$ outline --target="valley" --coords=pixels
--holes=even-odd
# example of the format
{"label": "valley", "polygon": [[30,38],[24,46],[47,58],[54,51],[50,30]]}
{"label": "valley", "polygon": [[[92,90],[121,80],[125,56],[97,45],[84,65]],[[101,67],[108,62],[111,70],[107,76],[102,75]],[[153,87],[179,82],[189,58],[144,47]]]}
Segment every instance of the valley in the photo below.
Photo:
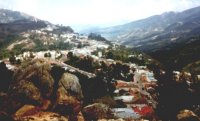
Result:
{"label": "valley", "polygon": [[[150,55],[159,61],[164,65],[166,69],[177,70],[181,71],[187,64],[192,63],[199,60],[199,55],[198,53],[199,49],[200,19],[199,15],[200,7],[196,7],[191,9],[180,12],[167,12],[162,14],[149,17],[145,19],[135,21],[122,25],[111,27],[93,30],[91,31],[102,35],[109,40],[115,43],[119,43],[135,50],[141,51]],[[88,30],[84,32],[92,32]]]}
{"label": "valley", "polygon": [[94,29],[87,34],[76,33],[70,26],[56,25],[16,11],[0,9],[0,120],[11,121],[38,121],[42,120],[53,121],[135,121],[155,121],[166,120],[179,121],[192,120],[196,121],[200,120],[199,96],[200,92],[199,53],[200,49],[199,28],[199,14],[200,8],[196,7],[179,13],[169,12],[153,16],[146,19],[136,21],[123,25],[98,30]]}

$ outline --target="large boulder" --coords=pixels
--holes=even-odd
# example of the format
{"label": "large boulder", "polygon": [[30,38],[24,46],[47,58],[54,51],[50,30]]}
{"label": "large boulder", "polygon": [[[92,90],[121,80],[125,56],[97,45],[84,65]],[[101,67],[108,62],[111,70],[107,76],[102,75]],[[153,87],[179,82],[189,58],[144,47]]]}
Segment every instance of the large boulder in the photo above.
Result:
{"label": "large boulder", "polygon": [[61,78],[59,82],[59,87],[61,87],[65,89],[65,92],[66,90],[68,94],[74,96],[78,99],[82,99],[83,97],[81,86],[79,82],[79,78],[78,80],[77,76],[74,75],[69,73],[64,73]]}
{"label": "large boulder", "polygon": [[42,112],[38,112],[32,115],[29,115],[18,118],[20,119],[14,120],[17,121],[69,121],[68,118],[61,115],[57,113],[51,112],[44,112],[40,111]]}
{"label": "large boulder", "polygon": [[28,116],[29,115],[36,114],[34,113],[38,112],[39,109],[36,109],[38,108],[32,105],[26,105],[22,106],[19,110],[17,110],[13,116],[14,121],[15,120],[18,120],[23,119],[21,118]]}
{"label": "large boulder", "polygon": [[63,120],[63,121],[68,120],[73,121],[77,120],[80,121],[84,121],[84,119],[81,112],[83,96],[81,86],[78,78],[74,75],[69,73],[60,74],[62,71],[58,73],[61,75],[52,76],[52,70],[51,66],[47,60],[40,59],[36,59],[28,62],[23,63],[14,74],[13,80],[10,85],[6,96],[0,96],[0,100],[4,101],[0,106],[0,119],[5,117],[10,118],[13,116],[14,120],[23,121],[33,120],[37,121],[44,120],[52,121]]}
{"label": "large boulder", "polygon": [[41,109],[37,107],[32,105],[25,105],[19,109],[13,116],[13,120],[18,121],[68,121],[68,118],[61,115],[57,113],[51,112],[46,112],[39,110]]}
{"label": "large boulder", "polygon": [[17,84],[15,83],[19,83],[20,80],[26,80],[31,82],[41,91],[41,95],[46,98],[50,98],[52,95],[53,90],[54,86],[54,80],[50,73],[51,69],[51,65],[45,60],[41,59],[37,59],[26,63],[25,61],[21,66],[14,74],[14,80],[11,84],[11,87],[13,87]]}
{"label": "large boulder", "polygon": [[84,116],[87,121],[102,119],[108,119],[113,117],[111,116],[113,116],[111,111],[109,107],[109,106],[106,105],[101,103],[95,103],[90,105],[89,105],[85,107],[84,107],[82,111]]}
{"label": "large boulder", "polygon": [[64,73],[59,81],[57,93],[57,98],[56,103],[54,107],[54,110],[59,113],[63,115],[68,115],[70,116],[70,120],[77,120],[77,116],[81,109],[81,100],[83,97],[82,93],[81,86],[78,79],[75,75],[68,73]]}
{"label": "large boulder", "polygon": [[41,103],[41,99],[42,99],[40,91],[32,82],[24,80],[20,80],[20,81],[10,88],[8,94],[5,98],[4,100],[5,100],[0,108],[0,110],[9,115],[10,115],[20,108],[22,106],[25,104],[29,104],[40,105]]}
{"label": "large boulder", "polygon": [[29,103],[39,104],[41,103],[41,99],[42,99],[40,90],[35,86],[32,82],[24,80],[20,80],[16,85],[9,90],[9,96],[24,104]]}
{"label": "large boulder", "polygon": [[[30,104],[38,106],[44,104],[44,100],[50,100],[53,93],[54,87],[54,81],[50,73],[51,67],[51,66],[46,60],[40,59],[35,59],[37,60],[26,61],[28,62],[23,62],[21,66],[14,73],[13,81],[11,83],[8,90],[6,98],[6,101],[3,102],[1,107],[0,108],[1,111],[8,115],[12,114],[22,106],[25,104]],[[45,106],[43,106],[43,110],[49,108],[49,105]]]}

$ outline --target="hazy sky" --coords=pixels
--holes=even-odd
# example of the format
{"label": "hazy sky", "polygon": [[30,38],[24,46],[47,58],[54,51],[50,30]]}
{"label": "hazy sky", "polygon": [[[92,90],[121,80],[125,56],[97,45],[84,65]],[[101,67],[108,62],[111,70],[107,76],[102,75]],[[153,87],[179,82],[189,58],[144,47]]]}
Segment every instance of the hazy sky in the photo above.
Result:
{"label": "hazy sky", "polygon": [[148,17],[152,15],[159,14],[168,11],[181,11],[193,7],[200,6],[200,0],[0,0],[0,8],[5,8],[13,10],[21,11],[37,17],[44,20],[47,20],[55,24],[72,25],[91,25],[102,26],[122,24],[123,23]]}

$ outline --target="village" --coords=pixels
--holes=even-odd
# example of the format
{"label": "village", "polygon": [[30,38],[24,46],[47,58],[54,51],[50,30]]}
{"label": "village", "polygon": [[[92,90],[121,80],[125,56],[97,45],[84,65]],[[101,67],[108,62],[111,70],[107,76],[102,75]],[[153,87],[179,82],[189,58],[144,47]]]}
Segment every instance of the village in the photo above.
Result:
{"label": "village", "polygon": [[[154,112],[154,108],[155,110],[157,104],[153,96],[155,89],[157,85],[157,81],[154,77],[153,73],[144,66],[138,66],[134,64],[127,64],[131,69],[135,68],[135,72],[132,72],[133,74],[132,80],[129,80],[129,82],[127,82],[123,80],[115,80],[113,83],[116,89],[114,92],[114,96],[113,98],[115,101],[124,103],[126,105],[123,107],[113,108],[111,109],[113,113],[116,118],[127,119],[140,119],[142,118],[152,120],[156,118],[156,116]],[[91,55],[92,51],[94,51],[98,48],[102,48],[104,49],[108,47],[107,45],[100,45],[100,44],[96,42],[92,42],[92,46],[82,48],[78,48],[68,51],[70,50],[56,51],[52,51],[30,52],[25,52],[21,55],[16,56],[16,59],[22,59],[26,60],[32,56],[36,59],[37,58],[45,58],[52,64],[60,65],[64,68],[70,70],[71,72],[76,71],[83,73],[88,76],[90,77],[95,76],[95,74],[87,73],[71,66],[64,63],[63,64],[63,59],[67,59],[67,56],[68,52],[73,52],[73,54],[79,57],[89,56],[90,55],[94,60],[99,61],[103,61],[110,64],[116,63],[114,60],[101,58],[101,54],[100,52],[99,57],[94,55]],[[8,62],[7,63],[7,67],[12,70],[16,67],[14,66]],[[49,54],[51,56],[46,56]]]}
{"label": "village", "polygon": [[[24,33],[23,36],[29,38],[29,36],[35,33],[37,37],[43,38],[43,45],[50,45],[54,44],[49,40],[58,40],[61,36],[65,43],[69,43],[75,45],[72,49],[66,50],[48,50],[35,52],[29,51],[24,52],[21,54],[14,56],[14,59],[8,58],[2,60],[6,65],[9,70],[15,70],[19,67],[16,65],[24,61],[38,59],[44,59],[52,65],[57,65],[61,67],[66,71],[76,75],[78,73],[85,76],[89,78],[93,78],[97,76],[97,73],[103,71],[97,68],[94,72],[89,72],[85,70],[80,69],[79,67],[75,67],[69,63],[66,62],[73,58],[68,55],[72,54],[75,57],[82,59],[87,58],[91,58],[93,62],[96,62],[102,66],[102,64],[106,64],[106,68],[110,68],[114,74],[111,84],[115,88],[112,95],[113,100],[119,105],[110,108],[114,118],[124,120],[138,120],[147,121],[158,120],[158,118],[155,111],[158,104],[157,100],[157,95],[156,90],[158,86],[158,81],[155,77],[153,71],[148,69],[146,65],[138,65],[134,63],[124,63],[118,60],[108,59],[105,58],[101,50],[106,50],[109,48],[109,44],[108,44],[103,41],[99,41],[90,39],[86,36],[73,33],[68,33],[60,34],[58,38],[57,34],[50,33],[51,38],[45,38],[46,30],[51,31],[53,30],[49,27],[44,30],[33,30],[27,33]],[[178,82],[182,80],[180,78],[183,74],[179,72],[174,70],[174,79]],[[126,73],[122,71],[118,72],[113,71],[118,66],[123,66],[128,69]],[[185,71],[184,76],[189,78],[186,81],[189,87],[192,83],[190,80],[191,74],[186,72]],[[137,55],[129,55],[129,57],[133,57],[138,56],[142,59],[142,54]],[[21,43],[15,43],[8,48],[11,49],[16,45]],[[200,80],[200,75],[197,75],[197,80]],[[111,72],[103,70],[105,74]],[[85,46],[77,47],[80,45],[84,45]],[[97,55],[92,53],[97,52]],[[129,78],[126,78],[128,74]],[[27,40],[23,42],[30,41]],[[115,49],[115,45],[113,48]],[[161,73],[165,73],[164,71]]]}

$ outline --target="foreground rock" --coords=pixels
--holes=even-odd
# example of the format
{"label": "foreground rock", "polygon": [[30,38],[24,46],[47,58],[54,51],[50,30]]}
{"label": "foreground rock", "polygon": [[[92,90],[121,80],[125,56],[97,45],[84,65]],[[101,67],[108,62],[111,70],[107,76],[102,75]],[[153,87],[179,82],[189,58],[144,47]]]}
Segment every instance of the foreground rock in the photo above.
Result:
{"label": "foreground rock", "polygon": [[15,84],[13,88],[12,86],[12,90],[11,88],[9,93],[10,95],[10,96],[14,98],[18,97],[19,101],[24,104],[29,103],[39,104],[41,103],[41,99],[42,99],[40,90],[31,82],[27,80],[19,80],[21,81],[17,81],[19,82]]}
{"label": "foreground rock", "polygon": [[39,112],[35,113],[35,114],[22,117],[21,117],[16,121],[68,121],[68,118],[65,117],[60,115],[60,114],[55,113],[51,112]]}
{"label": "foreground rock", "polygon": [[14,74],[14,78],[10,85],[8,92],[4,97],[3,93],[0,97],[1,102],[0,107],[0,119],[6,118],[10,120],[11,119],[18,121],[27,121],[31,120],[38,121],[44,120],[49,121],[55,121],[59,120],[66,121],[68,120],[73,121],[85,121],[81,112],[82,103],[81,101],[83,97],[81,86],[78,79],[75,75],[68,73],[55,73],[62,76],[55,81],[52,75],[51,70],[51,66],[47,60],[43,59],[37,59],[35,60],[29,61],[22,64]]}
{"label": "foreground rock", "polygon": [[67,94],[74,96],[78,99],[81,100],[83,97],[81,86],[79,82],[79,80],[75,75],[68,73],[64,73],[62,76],[62,77],[59,82],[59,87],[64,88]]}
{"label": "foreground rock", "polygon": [[78,79],[75,75],[68,73],[64,73],[59,82],[58,87],[57,94],[57,98],[54,110],[59,113],[63,115],[69,115],[72,121],[73,120],[77,120],[77,116],[78,114],[81,110],[81,100],[83,97],[82,93],[81,86]]}
{"label": "foreground rock", "polygon": [[113,116],[110,109],[107,105],[100,103],[95,103],[91,105],[89,105],[83,108],[83,115],[84,115],[86,120],[89,121],[101,119],[108,119],[112,117]]}
{"label": "foreground rock", "polygon": [[53,90],[54,86],[54,80],[51,75],[50,70],[51,70],[51,66],[46,60],[42,59],[38,59],[25,63],[15,72],[14,77],[14,82],[12,82],[11,87],[11,91],[14,88],[17,83],[22,80],[26,80],[26,82],[32,82],[40,91],[43,97],[48,98],[50,98],[52,95]]}

